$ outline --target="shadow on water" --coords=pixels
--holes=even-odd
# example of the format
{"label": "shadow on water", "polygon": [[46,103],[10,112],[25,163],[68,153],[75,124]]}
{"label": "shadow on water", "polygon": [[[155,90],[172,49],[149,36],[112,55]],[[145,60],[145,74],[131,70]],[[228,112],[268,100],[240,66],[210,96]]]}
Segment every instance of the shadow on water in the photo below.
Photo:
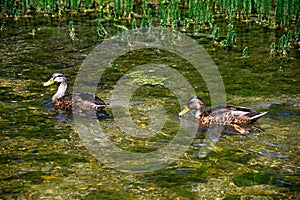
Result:
{"label": "shadow on water", "polygon": [[[43,88],[42,84],[54,72],[60,71],[68,75],[70,86],[68,91],[72,91],[72,84],[82,61],[97,44],[96,21],[92,19],[74,21],[78,41],[74,45],[70,42],[68,31],[68,21],[39,23],[31,20],[14,22],[8,26],[6,31],[1,32],[0,55],[0,99],[0,124],[1,128],[0,141],[1,152],[0,199],[39,199],[44,198],[105,199],[156,199],[161,198],[170,199],[178,197],[182,199],[221,198],[227,199],[254,198],[264,199],[294,197],[299,194],[299,125],[300,110],[299,101],[299,52],[290,51],[293,56],[285,62],[284,71],[279,71],[280,64],[268,62],[269,43],[273,40],[265,30],[256,29],[256,24],[236,26],[236,31],[241,42],[250,49],[250,56],[247,61],[241,58],[242,47],[238,46],[230,53],[223,49],[215,47],[205,37],[196,38],[207,50],[218,66],[225,85],[229,104],[247,106],[260,111],[268,111],[268,114],[259,120],[259,129],[264,131],[254,131],[247,135],[225,133],[217,138],[216,145],[211,146],[206,157],[198,157],[200,149],[205,146],[204,141],[207,135],[207,130],[198,131],[192,139],[192,144],[183,155],[163,169],[154,172],[136,174],[124,173],[106,166],[97,161],[83,145],[74,127],[72,120],[52,110],[49,98],[56,92],[57,87]],[[122,130],[115,122],[112,116],[102,118],[97,121],[109,138],[119,147],[127,151],[144,153],[153,152],[169,144],[175,136],[180,125],[177,115],[180,109],[179,103],[171,92],[159,85],[145,85],[134,92],[129,107],[133,121],[139,127],[146,127],[150,123],[149,113],[153,105],[163,105],[167,113],[166,124],[152,138],[136,138],[127,136],[128,130]],[[116,82],[125,72],[133,67],[150,61],[167,64],[181,72],[196,90],[197,94],[209,102],[209,94],[204,81],[187,62],[178,56],[162,50],[152,49],[131,52],[114,62],[98,85],[97,94],[110,103],[110,97]],[[112,34],[118,32],[108,21],[105,25]],[[33,28],[38,30],[34,37],[29,34]]]}

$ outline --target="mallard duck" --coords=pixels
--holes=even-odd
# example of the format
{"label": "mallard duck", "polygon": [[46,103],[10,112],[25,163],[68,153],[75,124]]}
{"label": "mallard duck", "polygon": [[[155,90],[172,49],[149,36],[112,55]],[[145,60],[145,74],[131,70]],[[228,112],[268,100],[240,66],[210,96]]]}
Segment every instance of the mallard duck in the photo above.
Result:
{"label": "mallard duck", "polygon": [[180,117],[185,114],[191,110],[196,110],[195,117],[199,119],[199,124],[202,126],[220,125],[227,126],[233,126],[235,130],[241,133],[247,133],[248,131],[240,126],[241,125],[250,124],[254,122],[268,112],[258,112],[245,107],[226,105],[228,106],[218,106],[206,111],[206,106],[204,100],[196,96],[188,100],[187,105],[179,114]]}
{"label": "mallard duck", "polygon": [[47,82],[43,83],[43,86],[48,86],[53,84],[56,83],[58,84],[58,89],[57,91],[52,98],[53,107],[56,109],[62,110],[68,113],[72,113],[73,112],[77,114],[82,114],[94,112],[99,113],[106,114],[106,111],[103,109],[107,106],[106,105],[104,101],[98,97],[90,93],[85,92],[79,93],[74,93],[66,95],[65,94],[67,87],[67,81],[66,76],[62,73],[54,73],[51,78]]}

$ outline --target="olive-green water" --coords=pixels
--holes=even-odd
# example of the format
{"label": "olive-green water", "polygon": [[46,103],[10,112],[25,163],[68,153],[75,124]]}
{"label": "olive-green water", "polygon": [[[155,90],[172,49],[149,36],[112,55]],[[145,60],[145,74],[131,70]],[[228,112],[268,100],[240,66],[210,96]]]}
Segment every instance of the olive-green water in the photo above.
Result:
{"label": "olive-green water", "polygon": [[[79,137],[73,121],[51,109],[50,99],[57,89],[55,85],[45,89],[41,84],[48,80],[54,72],[61,72],[67,75],[69,85],[68,92],[71,92],[75,77],[83,61],[92,50],[104,40],[96,36],[97,22],[92,16],[59,21],[46,18],[42,20],[22,19],[5,23],[5,28],[0,33],[0,90],[1,94],[0,109],[0,145],[1,149],[0,166],[0,199],[295,199],[299,196],[300,180],[299,176],[300,148],[299,144],[300,116],[300,59],[299,50],[289,49],[287,58],[282,59],[278,56],[269,61],[270,44],[276,41],[284,33],[262,28],[256,23],[236,23],[234,29],[237,34],[237,45],[230,51],[216,46],[203,34],[208,34],[212,31],[198,35],[186,33],[204,47],[217,65],[223,79],[228,104],[251,107],[259,111],[268,111],[268,114],[259,120],[259,127],[247,136],[231,132],[222,134],[206,157],[199,158],[198,153],[203,144],[203,139],[206,135],[206,131],[200,131],[193,136],[191,145],[182,155],[167,166],[152,172],[135,174],[108,167],[90,154]],[[120,129],[114,119],[111,108],[107,109],[110,115],[99,119],[98,122],[113,142],[126,151],[145,153],[157,150],[171,142],[180,126],[180,119],[176,116],[180,109],[176,96],[161,84],[159,79],[144,80],[137,75],[138,81],[144,81],[145,85],[137,89],[132,96],[130,109],[132,119],[138,127],[147,127],[151,108],[156,105],[163,105],[166,111],[166,124],[154,137],[141,139],[127,136],[126,131]],[[98,84],[97,93],[105,102],[110,103],[112,92],[118,80],[125,72],[138,65],[149,63],[161,63],[172,67],[184,75],[198,95],[210,104],[210,96],[205,83],[193,67],[179,56],[161,49],[145,49],[131,52],[114,61]],[[109,21],[103,23],[109,34],[106,39],[122,31],[113,24],[122,22]],[[75,42],[70,41],[68,22],[74,20]],[[242,49],[249,46],[249,58],[242,58]],[[226,35],[226,23],[220,23],[221,35]],[[33,36],[32,29],[36,30]]]}

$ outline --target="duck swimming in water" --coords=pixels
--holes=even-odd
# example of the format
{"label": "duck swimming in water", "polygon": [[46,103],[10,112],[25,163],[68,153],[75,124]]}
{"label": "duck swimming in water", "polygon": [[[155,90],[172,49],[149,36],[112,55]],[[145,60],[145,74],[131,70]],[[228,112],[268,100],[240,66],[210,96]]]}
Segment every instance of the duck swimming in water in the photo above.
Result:
{"label": "duck swimming in water", "polygon": [[77,114],[82,114],[94,112],[99,113],[106,114],[106,111],[104,109],[106,106],[105,102],[100,98],[90,93],[85,92],[79,93],[74,93],[66,95],[65,94],[67,87],[67,81],[66,76],[62,73],[54,73],[50,79],[42,85],[45,86],[49,86],[55,83],[58,84],[58,89],[57,91],[52,98],[53,107],[60,110],[64,111],[68,113],[72,113],[73,112]]}
{"label": "duck swimming in water", "polygon": [[223,125],[224,126],[233,126],[235,130],[241,133],[248,133],[248,131],[240,126],[241,125],[251,124],[267,113],[268,112],[258,112],[245,107],[235,106],[218,106],[206,111],[206,106],[204,100],[196,96],[188,100],[187,105],[179,114],[180,117],[185,114],[191,110],[196,110],[195,117],[199,120],[199,124],[202,126]]}

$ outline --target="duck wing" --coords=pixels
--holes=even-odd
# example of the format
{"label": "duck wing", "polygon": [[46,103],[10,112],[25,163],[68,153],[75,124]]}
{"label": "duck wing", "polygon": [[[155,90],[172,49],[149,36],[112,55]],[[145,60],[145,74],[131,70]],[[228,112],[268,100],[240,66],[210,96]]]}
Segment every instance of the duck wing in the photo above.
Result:
{"label": "duck wing", "polygon": [[104,101],[100,98],[90,93],[84,92],[82,93],[74,93],[67,95],[64,96],[60,98],[56,101],[54,103],[54,107],[61,109],[68,112],[72,112],[72,107],[74,112],[78,113],[82,113],[89,112],[97,110],[98,111],[103,111],[106,105]]}
{"label": "duck wing", "polygon": [[207,112],[218,114],[216,115],[221,115],[225,118],[229,120],[236,121],[240,123],[247,123],[256,121],[259,118],[267,113],[268,112],[258,112],[254,110],[250,109],[246,107],[236,106],[228,105],[226,106],[218,106],[211,109]]}
{"label": "duck wing", "polygon": [[241,116],[249,118],[252,122],[256,120],[262,116],[268,113],[266,112],[259,112],[245,107],[235,106],[229,106],[229,108],[228,108],[232,113],[233,115],[237,116]]}
{"label": "duck wing", "polygon": [[231,112],[233,115],[238,116],[246,116],[251,117],[255,115],[260,112],[255,111],[246,107],[236,106],[229,105],[225,106],[218,106],[211,109],[210,108],[210,112],[219,112],[217,113],[224,112]]}
{"label": "duck wing", "polygon": [[76,109],[84,111],[92,111],[96,110],[99,111],[103,111],[103,110],[106,106],[105,102],[100,98],[90,93],[84,92],[82,93],[72,93],[73,99],[74,97],[73,105]]}
{"label": "duck wing", "polygon": [[90,93],[86,92],[81,92],[83,93],[72,93],[73,96],[75,101],[87,101],[94,104],[99,105],[106,105],[104,101],[100,98]]}

